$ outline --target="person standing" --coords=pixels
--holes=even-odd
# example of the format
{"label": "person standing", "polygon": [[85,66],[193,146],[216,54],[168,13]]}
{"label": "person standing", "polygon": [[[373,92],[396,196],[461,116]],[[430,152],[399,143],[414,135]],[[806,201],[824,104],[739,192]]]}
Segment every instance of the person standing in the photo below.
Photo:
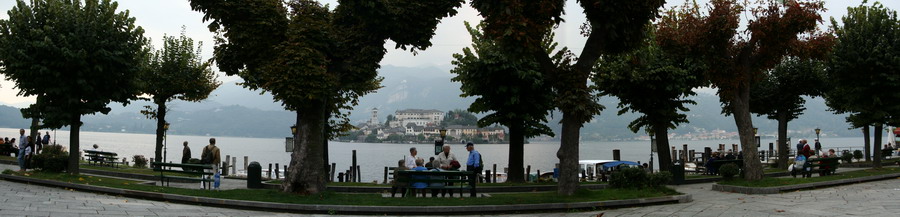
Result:
{"label": "person standing", "polygon": [[796,146],[796,151],[799,155],[799,153],[803,148],[805,140],[804,139],[800,139],[799,138],[798,143]]}
{"label": "person standing", "polygon": [[467,166],[466,170],[469,171],[474,171],[477,175],[479,181],[483,180],[482,179],[482,175],[483,163],[481,154],[476,150],[474,148],[474,144],[472,143],[467,143],[466,148],[468,152],[469,150],[469,154],[466,165]]}
{"label": "person standing", "polygon": [[23,172],[25,168],[25,152],[28,145],[28,141],[29,139],[26,135],[25,137],[25,132],[24,128],[19,130],[20,135],[18,145],[17,156],[17,160],[20,167],[20,168],[19,172]]}
{"label": "person standing", "polygon": [[814,146],[816,156],[817,154],[818,156],[821,152],[822,148],[821,143],[820,143],[818,138],[817,138],[813,141],[815,141]]}
{"label": "person standing", "polygon": [[409,149],[409,153],[411,153],[407,156],[405,156],[405,167],[408,168],[416,168],[416,163],[415,163],[418,158],[417,157],[417,151],[416,147],[412,147]]}
{"label": "person standing", "polygon": [[221,161],[220,156],[220,152],[219,148],[215,145],[217,140],[214,138],[210,138],[209,141],[210,144],[203,149],[201,157],[201,163],[206,164],[212,164],[212,171],[214,179],[214,188],[218,189],[220,181],[219,165]]}
{"label": "person standing", "polygon": [[37,152],[35,153],[39,154],[42,150],[43,147],[49,145],[51,137],[50,138],[49,131],[46,131],[45,134],[42,139],[38,147],[37,148]]}
{"label": "person standing", "polygon": [[189,163],[191,156],[191,151],[188,145],[188,141],[184,141],[183,144],[184,148],[183,149],[183,153],[181,163],[183,164],[185,164]]}

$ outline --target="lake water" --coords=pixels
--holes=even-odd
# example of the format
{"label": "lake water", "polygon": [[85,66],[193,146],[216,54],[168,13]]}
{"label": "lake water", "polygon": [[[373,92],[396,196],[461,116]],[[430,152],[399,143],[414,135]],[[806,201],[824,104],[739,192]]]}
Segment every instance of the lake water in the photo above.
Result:
{"label": "lake water", "polygon": [[[336,164],[338,171],[347,170],[351,163],[352,150],[357,150],[357,161],[361,165],[362,181],[382,180],[384,166],[396,166],[398,160],[402,159],[410,147],[418,147],[420,157],[427,159],[433,155],[433,144],[348,143],[342,142],[330,142],[329,160]],[[285,152],[284,139],[256,138],[216,137],[223,159],[226,155],[237,156],[240,170],[244,163],[243,156],[248,156],[250,161],[257,161],[266,169],[269,163],[284,165],[290,162],[290,154]],[[143,155],[149,158],[153,156],[155,135],[149,134],[82,132],[80,145],[83,150],[89,148],[94,144],[98,144],[101,150],[115,152],[131,161],[133,155]],[[584,141],[580,145],[579,159],[612,159],[612,149],[620,149],[622,160],[649,162],[650,156],[650,141],[632,141],[610,142]],[[556,154],[559,147],[559,142],[535,142],[525,145],[525,165],[531,165],[532,170],[550,171],[558,161]],[[199,158],[203,146],[207,145],[210,137],[198,136],[169,135],[168,161],[180,161],[182,153],[182,142],[188,141],[194,158]],[[500,170],[506,165],[508,157],[508,144],[479,144],[475,147],[483,155],[487,170],[495,163]],[[730,149],[732,144],[737,144],[738,140],[720,140],[686,141],[673,140],[669,143],[682,150],[682,144],[689,144],[688,148],[702,152],[704,147],[718,148],[718,144],[728,144],[726,149]],[[862,136],[855,138],[821,138],[824,148],[861,149],[863,142]],[[463,164],[467,153],[462,144],[451,144],[451,153],[455,154]],[[69,131],[56,131],[56,142],[64,146],[69,146]],[[18,137],[18,129],[0,128],[0,137]],[[768,150],[768,143],[775,143],[774,139],[763,139],[761,149]],[[792,148],[798,138],[793,138]]]}

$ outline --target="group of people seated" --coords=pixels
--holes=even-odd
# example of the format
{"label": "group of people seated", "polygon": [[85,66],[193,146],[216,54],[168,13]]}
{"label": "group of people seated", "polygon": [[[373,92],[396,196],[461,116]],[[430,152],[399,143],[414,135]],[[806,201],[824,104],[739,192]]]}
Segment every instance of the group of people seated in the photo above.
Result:
{"label": "group of people seated", "polygon": [[706,175],[718,175],[718,166],[722,166],[714,163],[714,162],[722,160],[739,160],[743,159],[742,151],[737,153],[738,154],[734,154],[732,150],[728,150],[724,155],[719,152],[713,152],[709,158],[704,165],[704,168],[706,168]]}
{"label": "group of people seated", "polygon": [[[415,147],[409,149],[411,155],[405,156],[403,160],[398,161],[397,171],[407,170],[420,171],[460,171],[461,165],[454,154],[450,153],[450,145],[444,145],[441,152],[435,157],[431,157],[426,163],[424,159],[417,157],[417,151]],[[412,191],[414,194],[418,191],[425,197],[425,188],[430,187],[435,187],[452,186],[454,183],[433,182],[429,183],[421,182],[416,182],[409,185],[409,183],[403,183],[395,181],[392,190],[392,197],[395,195],[398,189],[405,193],[408,190]],[[470,152],[467,164],[467,170],[480,173],[481,164],[480,153],[474,150],[474,144],[468,143],[465,148]],[[432,197],[437,197],[439,192],[443,198],[449,193],[452,198],[453,192],[446,189],[432,189],[431,193]],[[413,179],[425,179],[430,178],[439,179],[443,177],[425,177],[425,175],[414,175]],[[408,185],[410,189],[404,189]]]}

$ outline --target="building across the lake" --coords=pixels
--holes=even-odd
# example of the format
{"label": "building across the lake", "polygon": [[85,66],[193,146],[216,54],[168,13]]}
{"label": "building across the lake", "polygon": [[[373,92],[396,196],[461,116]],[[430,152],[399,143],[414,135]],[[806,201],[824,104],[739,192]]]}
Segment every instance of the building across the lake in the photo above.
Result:
{"label": "building across the lake", "polygon": [[506,135],[505,128],[499,127],[490,127],[480,128],[476,126],[457,125],[441,126],[447,112],[433,109],[407,109],[395,111],[393,118],[388,120],[385,125],[380,122],[377,115],[378,109],[374,108],[370,119],[363,123],[356,125],[358,129],[355,140],[361,141],[371,137],[381,140],[385,140],[392,136],[400,136],[404,138],[408,138],[413,137],[417,138],[432,139],[439,138],[440,132],[442,128],[447,130],[447,137],[462,139],[467,138],[471,139],[474,138],[482,139],[486,141],[506,141]]}

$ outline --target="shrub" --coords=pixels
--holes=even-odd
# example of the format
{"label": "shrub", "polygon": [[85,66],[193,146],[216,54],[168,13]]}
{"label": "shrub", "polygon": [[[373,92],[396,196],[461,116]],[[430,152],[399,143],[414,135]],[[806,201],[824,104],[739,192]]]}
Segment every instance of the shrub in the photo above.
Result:
{"label": "shrub", "polygon": [[721,166],[720,167],[718,171],[723,177],[724,179],[729,180],[740,173],[740,168],[739,170],[738,166],[733,163],[729,163]]}
{"label": "shrub", "polygon": [[648,177],[647,185],[652,188],[660,188],[664,186],[668,183],[672,181],[673,175],[673,174],[667,171],[661,171],[654,174],[649,174]]}
{"label": "shrub", "polygon": [[851,161],[854,156],[854,155],[850,153],[851,152],[844,150],[841,156],[842,161],[846,162],[847,163],[851,163]]}
{"label": "shrub", "polygon": [[610,186],[614,188],[628,188],[637,189],[642,188],[646,186],[647,178],[647,174],[643,169],[637,168],[625,168],[617,172],[613,172],[610,178]]}
{"label": "shrub", "polygon": [[55,172],[61,172],[65,171],[68,166],[68,160],[69,154],[65,151],[63,147],[58,145],[48,145],[42,149],[41,153],[34,156],[32,165],[34,169],[41,169],[42,171]]}
{"label": "shrub", "polygon": [[134,155],[132,161],[133,159],[133,167],[138,168],[146,168],[148,163],[148,160],[142,155]]}
{"label": "shrub", "polygon": [[860,150],[855,150],[853,153],[853,158],[854,158],[858,161],[863,158],[863,152]]}

